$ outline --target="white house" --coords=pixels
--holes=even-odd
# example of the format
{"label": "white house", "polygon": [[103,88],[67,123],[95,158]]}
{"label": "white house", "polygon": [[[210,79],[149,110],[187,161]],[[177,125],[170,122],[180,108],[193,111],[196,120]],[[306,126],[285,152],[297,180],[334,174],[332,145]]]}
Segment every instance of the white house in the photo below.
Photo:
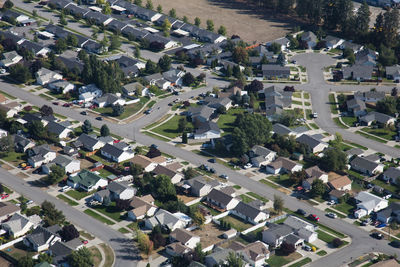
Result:
{"label": "white house", "polygon": [[102,147],[100,151],[102,156],[103,156],[112,161],[114,161],[119,163],[133,158],[134,157],[134,153],[133,151],[129,149],[125,150],[120,148],[115,145],[106,144],[104,147]]}
{"label": "white house", "polygon": [[22,110],[22,105],[17,102],[8,102],[10,103],[0,104],[0,110],[4,111],[6,115],[7,118],[11,118],[18,114],[18,112]]}
{"label": "white house", "polygon": [[269,260],[270,253],[268,245],[258,240],[258,241],[249,244],[236,252],[241,255],[242,255],[244,260],[249,263],[250,266],[259,267],[265,266],[265,262],[268,258]]}
{"label": "white house", "polygon": [[239,200],[232,196],[221,191],[216,189],[212,189],[209,194],[205,197],[206,202],[210,205],[222,210],[231,210],[235,208],[239,203]]}
{"label": "white house", "polygon": [[41,218],[37,215],[33,215],[29,217],[25,217],[25,216],[18,213],[15,213],[8,221],[2,224],[2,228],[6,231],[7,231],[8,235],[17,238],[24,235],[29,231],[37,227],[41,221]]}
{"label": "white house", "polygon": [[145,220],[145,228],[148,229],[152,229],[156,226],[159,225],[171,231],[173,231],[178,228],[182,228],[186,227],[187,223],[187,222],[183,220],[174,214],[171,213],[163,209],[160,209],[155,212],[154,216]]}
{"label": "white house", "polygon": [[36,80],[38,84],[43,86],[44,85],[48,84],[48,83],[63,79],[63,76],[60,74],[45,68],[40,68],[36,73]]}
{"label": "white house", "polygon": [[302,170],[303,166],[289,159],[283,157],[279,157],[274,161],[270,163],[266,166],[266,169],[267,173],[275,174],[284,173],[296,172]]}
{"label": "white house", "polygon": [[37,252],[40,252],[46,250],[51,246],[58,241],[61,241],[61,238],[58,233],[61,229],[62,228],[58,225],[54,225],[46,228],[39,226],[30,234],[26,236],[23,240],[24,245],[25,245],[33,250]]}
{"label": "white house", "polygon": [[102,177],[96,174],[85,169],[86,170],[82,170],[80,173],[74,174],[69,176],[67,180],[67,185],[75,189],[80,188],[85,191],[89,192],[90,191],[96,190],[99,188],[104,188],[108,185],[108,181]]}
{"label": "white house", "polygon": [[200,123],[199,127],[196,129],[195,130],[193,134],[193,138],[197,140],[202,139],[207,139],[220,138],[221,136],[221,131],[217,124],[215,122],[209,121],[204,122]]}
{"label": "white house", "polygon": [[97,150],[101,148],[106,144],[100,140],[95,136],[89,135],[83,133],[83,134],[80,135],[77,141],[79,141],[79,143],[83,145],[84,148],[89,151],[93,151]]}
{"label": "white house", "polygon": [[0,60],[0,66],[3,67],[9,67],[12,65],[16,64],[22,60],[23,58],[23,57],[19,55],[16,51],[9,51],[11,52],[7,52],[3,53],[3,58],[4,59]]}
{"label": "white house", "polygon": [[49,89],[53,90],[54,92],[59,93],[65,94],[75,89],[75,85],[69,82],[62,80],[58,80],[48,84]]}
{"label": "white house", "polygon": [[42,172],[49,174],[51,171],[51,166],[56,165],[63,167],[65,170],[65,172],[70,174],[73,173],[80,171],[81,167],[80,166],[80,161],[66,155],[58,155],[53,161],[48,164],[44,165],[42,165]]}
{"label": "white house", "polygon": [[133,198],[135,194],[136,190],[136,189],[132,187],[125,183],[118,182],[112,181],[107,187],[111,194],[111,199],[118,199],[125,200]]}
{"label": "white house", "polygon": [[362,191],[354,198],[357,202],[357,210],[353,213],[356,218],[364,217],[362,216],[368,215],[372,212],[377,212],[387,207],[388,207],[388,200],[386,200],[382,198],[368,192]]}
{"label": "white house", "polygon": [[286,218],[286,219],[283,223],[283,224],[288,226],[295,230],[294,233],[306,241],[310,243],[314,242],[318,237],[318,235],[316,231],[317,227],[313,224],[306,221],[296,216],[291,215]]}
{"label": "white house", "polygon": [[343,176],[336,174],[331,174],[335,176],[331,177],[333,178],[329,177],[329,181],[328,184],[332,190],[345,191],[350,191],[351,189],[352,182],[347,176]]}
{"label": "white house", "polygon": [[179,183],[184,177],[181,173],[175,171],[170,169],[167,167],[161,165],[157,165],[157,167],[151,172],[155,175],[159,175],[161,174],[170,177],[172,183],[175,184]]}
{"label": "white house", "polygon": [[127,217],[130,219],[135,221],[147,217],[152,217],[156,211],[158,207],[154,205],[154,199],[150,194],[140,197],[134,196],[131,201],[130,206],[131,209],[127,212]]}
{"label": "white house", "polygon": [[108,106],[117,105],[117,104],[122,106],[126,103],[125,99],[123,99],[114,94],[108,93],[107,93],[102,96],[95,99],[94,102],[95,103],[100,107],[104,107]]}
{"label": "white house", "polygon": [[193,234],[190,231],[183,229],[178,228],[176,229],[170,233],[169,237],[171,242],[179,242],[183,245],[191,249],[194,249],[199,242],[200,244],[200,237]]}
{"label": "white house", "polygon": [[303,180],[302,185],[306,190],[310,190],[313,182],[313,181],[317,179],[321,180],[325,185],[328,181],[328,174],[324,172],[317,166],[313,166],[305,170],[307,177],[307,179]]}
{"label": "white house", "polygon": [[304,134],[297,138],[296,137],[296,141],[309,147],[312,153],[317,153],[321,152],[329,146],[328,144],[317,139],[312,136],[305,134]]}
{"label": "white house", "polygon": [[275,159],[276,155],[276,152],[270,150],[264,147],[257,145],[255,145],[251,150],[249,153],[253,166],[258,167],[262,167],[260,166],[265,165],[271,162]]}
{"label": "white house", "polygon": [[262,211],[249,203],[245,203],[241,200],[236,206],[236,207],[232,209],[232,213],[246,221],[251,223],[254,224],[254,225],[266,220],[269,218],[269,213]]}
{"label": "white house", "polygon": [[30,150],[28,150],[28,154],[29,158],[28,157],[28,162],[33,168],[39,167],[43,164],[49,163],[49,162],[53,161],[56,157],[56,152],[51,149],[48,145],[41,145],[35,147]]}
{"label": "white house", "polygon": [[364,174],[371,176],[378,174],[383,172],[384,166],[383,164],[377,163],[366,158],[356,156],[350,163],[351,168]]}
{"label": "white house", "polygon": [[158,164],[156,163],[151,159],[143,155],[137,155],[133,157],[131,161],[133,164],[137,164],[143,167],[144,171],[146,172],[150,172],[154,170]]}

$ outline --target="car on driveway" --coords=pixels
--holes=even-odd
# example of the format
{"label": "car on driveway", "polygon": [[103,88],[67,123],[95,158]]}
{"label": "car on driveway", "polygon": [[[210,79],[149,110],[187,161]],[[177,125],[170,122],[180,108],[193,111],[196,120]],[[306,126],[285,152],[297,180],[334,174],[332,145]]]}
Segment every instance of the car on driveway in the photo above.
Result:
{"label": "car on driveway", "polygon": [[384,235],[383,237],[383,234],[377,232],[373,232],[371,235],[371,237],[372,237],[379,240],[383,239]]}
{"label": "car on driveway", "polygon": [[306,245],[305,244],[302,248],[307,251],[311,251],[312,249],[310,246]]}
{"label": "car on driveway", "polygon": [[310,214],[308,217],[309,219],[317,222],[321,219],[316,215],[316,214]]}
{"label": "car on driveway", "polygon": [[244,169],[248,169],[252,167],[252,164],[250,163],[246,163],[248,164],[244,165]]}
{"label": "car on driveway", "polygon": [[299,215],[305,216],[306,214],[306,212],[302,209],[297,209],[296,213],[301,214]]}
{"label": "car on driveway", "polygon": [[329,214],[328,212],[326,216],[331,218],[336,219],[337,218],[337,214],[333,213],[334,212],[329,212]]}
{"label": "car on driveway", "polygon": [[9,194],[5,193],[6,194],[1,194],[1,199],[4,199],[9,197]]}

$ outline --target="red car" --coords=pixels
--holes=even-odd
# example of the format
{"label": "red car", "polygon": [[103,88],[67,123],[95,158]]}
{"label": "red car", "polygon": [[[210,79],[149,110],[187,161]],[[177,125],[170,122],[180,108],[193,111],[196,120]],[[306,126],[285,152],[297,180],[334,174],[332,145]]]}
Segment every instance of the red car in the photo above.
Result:
{"label": "red car", "polygon": [[27,170],[33,167],[29,165],[27,165],[27,166],[23,168],[23,170]]}
{"label": "red car", "polygon": [[53,102],[54,105],[59,105],[59,103],[57,102]]}
{"label": "red car", "polygon": [[9,194],[2,194],[1,197],[1,199],[4,199],[9,197]]}
{"label": "red car", "polygon": [[88,244],[88,240],[84,240],[81,242],[85,245]]}
{"label": "red car", "polygon": [[112,142],[117,143],[118,143],[122,140],[115,140]]}
{"label": "red car", "polygon": [[314,221],[318,221],[317,222],[321,219],[316,215],[314,214],[310,214],[309,216],[309,220],[310,219]]}
{"label": "red car", "polygon": [[63,106],[64,107],[70,107],[72,105],[68,103],[64,103]]}

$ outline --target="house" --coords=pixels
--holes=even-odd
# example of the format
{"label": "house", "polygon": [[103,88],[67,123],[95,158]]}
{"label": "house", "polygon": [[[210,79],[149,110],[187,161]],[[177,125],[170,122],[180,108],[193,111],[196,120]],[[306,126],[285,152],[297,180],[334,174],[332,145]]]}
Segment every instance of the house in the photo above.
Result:
{"label": "house", "polygon": [[293,136],[296,138],[303,134],[303,132],[301,131],[296,131],[296,129],[292,129],[286,126],[279,123],[274,123],[272,126],[272,132],[273,134],[284,135]]}
{"label": "house", "polygon": [[170,244],[165,247],[166,250],[165,250],[167,254],[173,257],[178,256],[176,257],[180,257],[190,253],[192,250],[186,246],[179,242],[175,242]]}
{"label": "house", "polygon": [[339,47],[340,49],[344,49],[348,48],[352,50],[355,54],[362,50],[363,48],[363,46],[355,43],[353,43],[349,41],[344,41]]}
{"label": "house", "polygon": [[232,229],[226,231],[223,233],[223,237],[226,239],[230,239],[236,237],[237,233],[237,230],[233,228],[230,228]]}
{"label": "house", "polygon": [[387,66],[386,69],[386,78],[389,79],[393,80],[398,83],[399,81],[400,83],[400,67],[399,65],[395,65],[393,66]]}
{"label": "house", "polygon": [[344,40],[340,38],[335,37],[330,35],[328,35],[324,40],[326,44],[326,48],[330,49],[334,49],[338,47],[343,44]]}
{"label": "house", "polygon": [[18,63],[19,62],[23,59],[23,57],[19,55],[16,51],[9,51],[11,52],[7,52],[3,53],[2,58],[4,59],[0,60],[0,66],[3,67],[9,67],[13,65]]}
{"label": "house", "polygon": [[305,145],[310,149],[312,153],[317,153],[321,152],[326,149],[329,145],[328,144],[317,139],[309,135],[305,134],[304,134],[297,138],[296,139],[297,142]]}
{"label": "house", "polygon": [[165,166],[160,165],[156,165],[158,166],[151,172],[155,175],[162,175],[160,174],[170,177],[172,183],[175,184],[179,183],[183,178],[184,178],[182,174],[172,170]]}
{"label": "house", "polygon": [[105,144],[96,137],[91,135],[88,135],[84,133],[82,133],[77,140],[78,142],[82,144],[85,149],[89,151],[95,151],[102,148]]}
{"label": "house", "polygon": [[221,136],[221,131],[216,122],[207,121],[205,122],[200,122],[198,127],[194,130],[193,137],[193,139],[207,139],[220,138]]}
{"label": "house", "polygon": [[64,266],[69,263],[68,262],[68,256],[74,251],[79,249],[83,247],[83,243],[82,242],[78,237],[67,242],[58,241],[49,247],[48,252],[50,256],[51,254],[52,260],[53,258],[52,263],[57,266]]}
{"label": "house", "polygon": [[266,47],[268,47],[272,45],[274,43],[276,43],[280,45],[281,47],[281,51],[282,51],[286,50],[289,46],[290,44],[290,40],[288,38],[284,37],[278,39],[276,39],[270,42],[268,42],[266,43]]}
{"label": "house", "polygon": [[36,76],[36,80],[39,85],[45,85],[51,82],[63,79],[63,76],[60,74],[45,68],[42,68],[38,70],[35,75]]}
{"label": "house", "polygon": [[354,156],[360,156],[360,157],[364,156],[364,151],[362,149],[358,148],[352,148],[344,152],[348,155],[348,159],[349,159]]}
{"label": "house", "polygon": [[394,184],[398,184],[398,180],[400,177],[400,169],[393,167],[389,167],[383,174],[383,178],[385,181],[389,181]]}
{"label": "house", "polygon": [[387,207],[388,207],[388,200],[382,198],[368,192],[362,191],[356,195],[355,198],[357,204],[357,208],[355,212],[354,213],[355,218],[360,218],[366,215],[372,214],[370,213],[373,212],[377,212]]}
{"label": "house", "polygon": [[25,153],[28,149],[35,147],[35,142],[34,142],[29,139],[24,137],[25,136],[20,135],[16,134],[18,135],[14,135],[14,140],[15,148],[16,152],[21,152]]}
{"label": "house", "polygon": [[365,62],[369,62],[373,64],[367,64],[370,65],[374,66],[376,65],[376,61],[378,57],[378,53],[377,52],[373,50],[368,48],[365,48],[355,53],[355,58],[356,64],[364,64]]}
{"label": "house", "polygon": [[146,81],[151,85],[156,85],[156,82],[163,79],[163,77],[160,73],[156,73],[154,74],[148,75],[144,77],[143,77],[145,81]]}
{"label": "house", "polygon": [[153,197],[149,194],[141,197],[134,196],[132,199],[130,203],[130,208],[131,208],[127,213],[127,217],[132,220],[136,221],[137,220],[142,219],[145,217],[152,217],[158,208],[154,205],[154,201]]}
{"label": "house", "polygon": [[82,48],[86,50],[89,53],[101,54],[106,52],[108,51],[108,47],[103,45],[103,44],[98,43],[90,39],[89,38],[82,46]]}
{"label": "house", "polygon": [[343,78],[346,79],[361,81],[372,80],[373,71],[374,67],[372,66],[366,65],[354,65],[350,66],[342,68]]}
{"label": "house", "polygon": [[193,250],[200,241],[200,237],[193,234],[190,231],[183,229],[178,228],[176,229],[170,233],[169,238],[171,242],[178,242],[187,247]]}
{"label": "house", "polygon": [[249,155],[251,159],[252,164],[256,167],[260,167],[269,163],[274,160],[276,156],[276,152],[270,150],[264,147],[258,145],[254,145],[256,146],[253,146],[249,153]]}
{"label": "house", "polygon": [[56,152],[51,149],[49,145],[45,144],[42,145],[38,146],[37,146],[27,151],[28,157],[29,157],[27,161],[33,168],[39,167],[43,164],[49,163],[49,162],[53,161],[56,157]]}
{"label": "house", "polygon": [[358,92],[354,93],[354,97],[355,99],[359,99],[365,102],[371,103],[375,103],[385,98],[385,92],[381,91],[370,91],[364,92],[356,91]]}
{"label": "house", "polygon": [[329,199],[335,201],[335,203],[339,203],[340,199],[346,195],[346,192],[345,191],[335,190],[336,189],[329,191]]}
{"label": "house", "polygon": [[19,110],[20,112],[22,108],[22,106],[20,103],[16,102],[8,102],[10,103],[0,104],[0,110],[5,112],[7,118],[11,118],[18,114]]}
{"label": "house", "polygon": [[342,176],[335,173],[329,173],[328,176],[330,176],[329,179],[328,184],[332,190],[346,191],[350,191],[351,189],[351,185],[352,181],[346,176]]}
{"label": "house", "polygon": [[73,132],[73,130],[66,126],[64,126],[69,124],[63,124],[52,121],[49,121],[46,127],[49,132],[53,134],[60,139],[66,139],[69,135],[69,134]]}
{"label": "house", "polygon": [[123,99],[114,94],[110,93],[107,93],[102,96],[95,99],[94,102],[95,103],[100,107],[104,107],[116,105],[121,105],[121,106],[125,105],[126,101]]}
{"label": "house", "polygon": [[130,199],[135,196],[136,190],[136,189],[132,187],[125,183],[112,181],[107,187],[107,188],[110,192],[110,198],[113,200],[119,199],[124,200]]}
{"label": "house", "polygon": [[85,169],[78,173],[79,174],[70,175],[67,180],[67,185],[75,189],[79,188],[87,192],[94,190],[96,190],[101,187],[102,188],[106,187],[108,183],[107,180],[96,174]]}
{"label": "house", "polygon": [[61,238],[58,233],[61,231],[61,227],[58,225],[54,225],[46,228],[39,226],[30,234],[26,236],[23,240],[24,245],[25,245],[33,250],[37,252],[40,252],[46,250],[51,246],[58,241],[61,241]]}
{"label": "house", "polygon": [[273,64],[264,64],[263,63],[262,68],[263,78],[264,76],[267,80],[280,79],[289,79],[290,77],[290,68],[279,65]]}
{"label": "house", "polygon": [[235,252],[231,249],[227,249],[219,247],[217,247],[213,252],[205,257],[205,264],[207,267],[211,267],[218,266],[224,264],[228,263],[227,262],[226,260],[230,253],[234,253]]}
{"label": "house", "polygon": [[268,87],[263,89],[258,92],[259,97],[265,96],[265,103],[266,115],[272,120],[281,114],[284,108],[288,108],[291,107],[292,101],[292,92],[283,91],[279,90],[276,86],[270,86]]}
{"label": "house", "polygon": [[181,70],[176,69],[172,69],[168,71],[162,73],[163,78],[168,81],[175,85],[181,86],[182,84],[182,78],[185,74],[185,72]]}
{"label": "house", "polygon": [[225,108],[225,110],[229,110],[230,107],[231,109],[232,104],[232,100],[228,97],[218,97],[218,98],[208,96],[210,97],[205,97],[203,101],[204,104],[212,108],[217,109],[221,107]]}
{"label": "house", "polygon": [[270,246],[277,248],[278,247],[282,244],[286,237],[294,233],[294,228],[293,230],[290,226],[283,224],[278,224],[270,223],[268,229],[262,232],[262,241]]}
{"label": "house", "polygon": [[156,163],[151,159],[143,155],[136,155],[131,159],[131,163],[140,165],[144,170],[146,172],[150,172],[154,170],[158,164]]}
{"label": "house", "polygon": [[400,219],[400,203],[396,202],[391,202],[387,208],[382,210],[378,212],[377,213],[376,219],[381,222],[386,223],[388,223],[394,220],[399,223]]}
{"label": "house", "polygon": [[207,106],[202,105],[204,106],[196,107],[190,107],[187,112],[187,116],[192,120],[192,122],[198,121],[196,122],[204,122],[202,123],[209,121],[213,116],[215,111],[216,110],[212,108]]}
{"label": "house", "polygon": [[15,11],[8,9],[2,14],[1,19],[10,23],[15,22],[17,26],[26,26],[30,25],[36,21],[25,15]]}
{"label": "house", "polygon": [[87,20],[93,20],[97,25],[101,25],[105,26],[113,20],[114,19],[109,16],[105,15],[100,12],[98,12],[90,10],[90,11],[86,13],[83,17]]}
{"label": "house", "polygon": [[100,150],[102,156],[108,159],[108,160],[118,162],[118,163],[134,158],[134,152],[128,148],[127,149],[123,149],[119,148],[117,144],[109,145],[111,144],[105,144]]}
{"label": "house", "polygon": [[241,201],[232,209],[232,213],[237,216],[241,218],[245,221],[255,225],[259,223],[268,219],[269,217],[269,213],[267,213],[261,210],[257,207],[252,205],[250,201],[250,203],[245,203]]}
{"label": "house", "polygon": [[348,100],[346,101],[347,111],[351,113],[356,117],[363,116],[367,113],[366,108],[365,102],[357,98],[358,99],[354,98],[350,100]]}
{"label": "house", "polygon": [[363,157],[360,157],[356,156],[350,163],[351,168],[366,175],[372,176],[377,174],[383,172],[384,165],[373,161],[371,161]]}
{"label": "house", "polygon": [[141,83],[137,82],[133,82],[125,85],[122,87],[122,92],[126,95],[132,96],[135,95],[140,96],[144,96],[148,95],[149,91],[147,87],[146,89]]}
{"label": "house", "polygon": [[311,223],[296,216],[291,215],[286,218],[286,220],[282,223],[285,225],[291,227],[296,235],[303,239],[307,242],[311,243],[317,240],[317,233],[316,231],[319,227]]}
{"label": "house", "polygon": [[43,165],[42,166],[42,172],[49,174],[51,171],[51,167],[54,165],[60,166],[60,167],[64,168],[65,172],[68,174],[74,173],[80,171],[80,160],[77,160],[69,156],[65,155],[58,155],[54,160],[47,164]]}
{"label": "house", "polygon": [[313,32],[309,31],[305,32],[301,35],[301,40],[306,43],[307,43],[307,47],[310,49],[313,49],[316,45],[318,41],[317,37],[316,36]]}
{"label": "house", "polygon": [[62,9],[71,4],[73,2],[71,2],[67,0],[48,0],[48,5],[52,5],[56,7],[58,9]]}
{"label": "house", "polygon": [[184,184],[189,186],[190,192],[191,194],[198,197],[202,197],[208,194],[214,188],[218,186],[219,186],[219,182],[215,180],[211,180],[207,181],[201,176],[197,176],[189,180],[185,180]]}
{"label": "house", "polygon": [[217,208],[215,209],[226,211],[226,210],[230,210],[234,208],[238,205],[239,201],[239,200],[232,196],[221,191],[216,189],[212,189],[205,198],[206,203],[211,206]]}
{"label": "house", "polygon": [[17,238],[24,235],[29,231],[37,227],[41,221],[41,218],[37,215],[33,215],[29,217],[25,217],[25,216],[18,213],[15,213],[8,221],[2,224],[2,228],[6,231],[8,235],[14,238]]}
{"label": "house", "polygon": [[242,256],[244,261],[249,263],[245,265],[248,266],[261,267],[265,265],[265,262],[268,258],[269,260],[270,252],[268,249],[268,245],[258,240],[258,241],[249,244],[245,246],[238,242],[233,242],[229,248],[233,249],[238,255]]}
{"label": "house", "polygon": [[24,38],[21,44],[20,42],[19,47],[22,48],[23,48],[29,51],[32,51],[33,54],[38,57],[46,57],[47,55],[51,50],[48,48],[37,43],[29,41],[25,39]]}
{"label": "house", "polygon": [[376,122],[385,125],[385,126],[390,125],[394,125],[394,124],[396,120],[394,117],[381,113],[373,111],[374,112],[369,112],[369,113],[359,118],[360,123],[363,125],[369,126],[374,122]]}
{"label": "house", "polygon": [[16,213],[20,212],[20,208],[14,204],[10,202],[0,202],[0,221],[2,222],[9,219],[11,217]]}
{"label": "house", "polygon": [[65,94],[74,90],[75,89],[75,85],[66,81],[62,80],[58,80],[48,84],[49,89],[53,91],[54,93],[59,94]]}
{"label": "house", "polygon": [[296,172],[302,170],[303,166],[289,159],[283,157],[279,157],[274,161],[266,166],[266,169],[267,173],[275,174],[284,173]]}
{"label": "house", "polygon": [[154,216],[145,220],[145,228],[148,229],[152,229],[156,226],[159,225],[164,228],[170,230],[168,231],[173,231],[178,228],[182,228],[186,227],[187,223],[188,222],[186,222],[176,215],[169,212],[163,209],[159,209],[155,212]]}
{"label": "house", "polygon": [[313,181],[318,179],[322,181],[326,184],[328,181],[328,174],[324,172],[317,166],[313,166],[305,170],[307,177],[307,179],[303,180],[302,185],[304,189],[309,190],[311,189]]}

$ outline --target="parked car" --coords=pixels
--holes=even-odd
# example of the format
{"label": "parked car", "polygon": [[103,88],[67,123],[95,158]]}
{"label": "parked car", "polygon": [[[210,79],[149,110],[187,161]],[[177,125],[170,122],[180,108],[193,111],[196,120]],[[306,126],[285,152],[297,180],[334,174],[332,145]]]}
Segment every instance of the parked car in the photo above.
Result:
{"label": "parked car", "polygon": [[212,158],[207,161],[211,163],[216,163],[216,159],[214,158]]}
{"label": "parked car", "polygon": [[62,192],[65,192],[71,189],[71,187],[69,186],[63,186],[61,189]]}
{"label": "parked car", "polygon": [[59,105],[59,102],[53,102],[53,105]]}
{"label": "parked car", "polygon": [[0,74],[5,74],[6,73],[6,69],[2,68],[0,70]]}
{"label": "parked car", "polygon": [[220,177],[227,180],[230,178],[225,174],[220,175]]}
{"label": "parked car", "polygon": [[318,116],[317,112],[313,112],[315,113],[312,113],[312,117],[314,118],[318,118]]}
{"label": "parked car", "polygon": [[372,237],[379,240],[383,239],[383,234],[377,232],[373,232],[371,235],[371,237]]}
{"label": "parked car", "polygon": [[306,212],[302,209],[297,209],[296,213],[301,214],[299,215],[305,216],[306,214]]}
{"label": "parked car", "polygon": [[336,219],[337,218],[337,214],[333,213],[334,212],[330,212],[326,214],[328,215],[327,216],[331,218]]}
{"label": "parked car", "polygon": [[246,163],[248,164],[244,165],[244,169],[248,169],[252,167],[252,164],[250,163]]}
{"label": "parked car", "polygon": [[81,242],[85,245],[88,244],[88,240],[84,240]]}
{"label": "parked car", "polygon": [[215,173],[216,172],[214,168],[210,168],[210,172],[213,173]]}
{"label": "parked car", "polygon": [[312,249],[310,246],[306,245],[305,244],[302,248],[307,251],[311,251]]}
{"label": "parked car", "polygon": [[396,248],[400,248],[400,241],[395,240],[391,242],[388,244]]}
{"label": "parked car", "polygon": [[32,204],[33,204],[33,201],[32,200],[28,200],[26,203],[27,205]]}
{"label": "parked car", "polygon": [[5,193],[7,194],[1,194],[1,199],[4,199],[9,197],[9,194]]}
{"label": "parked car", "polygon": [[80,112],[81,115],[87,115],[87,112],[85,111]]}
{"label": "parked car", "polygon": [[377,225],[376,228],[383,228],[387,226],[387,224],[385,223],[381,223]]}
{"label": "parked car", "polygon": [[102,121],[104,119],[101,117],[96,117],[96,120]]}
{"label": "parked car", "polygon": [[326,203],[329,205],[334,205],[337,203],[333,200],[331,200]]}
{"label": "parked car", "polygon": [[316,215],[316,214],[310,214],[308,217],[309,219],[317,222],[321,219]]}
{"label": "parked car", "polygon": [[152,108],[147,109],[144,113],[146,114],[150,114],[152,112]]}

